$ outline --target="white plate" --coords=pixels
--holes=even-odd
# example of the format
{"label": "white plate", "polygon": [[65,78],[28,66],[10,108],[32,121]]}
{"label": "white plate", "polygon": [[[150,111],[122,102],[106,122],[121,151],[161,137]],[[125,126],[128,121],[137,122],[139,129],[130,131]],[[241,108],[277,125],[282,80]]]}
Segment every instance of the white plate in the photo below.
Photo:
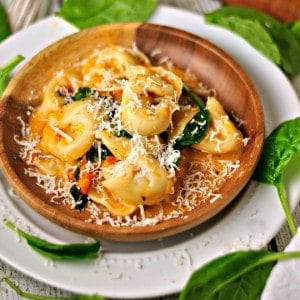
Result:
{"label": "white plate", "polygon": [[[300,282],[299,278],[300,262],[300,258],[296,259],[291,259],[284,261],[279,261],[273,269],[268,279],[265,287],[260,300],[283,300],[281,299],[297,300],[299,299],[300,291]],[[285,250],[286,252],[299,251],[300,247],[300,227],[299,227],[296,234],[288,245]]]}
{"label": "white plate", "polygon": [[[123,298],[139,298],[160,296],[181,291],[192,271],[213,258],[233,250],[264,247],[279,230],[285,220],[275,188],[252,181],[236,200],[219,215],[203,225],[183,234],[158,241],[131,244],[127,243],[103,242],[104,255],[93,262],[49,262],[31,250],[24,241],[20,242],[12,232],[0,225],[0,237],[1,243],[0,258],[26,274],[51,285],[78,293],[98,293],[106,297]],[[172,8],[160,6],[152,16],[151,22],[177,27],[199,35],[210,40],[232,55],[245,69],[254,82],[261,97],[265,113],[267,134],[277,125],[283,121],[300,115],[300,105],[292,86],[280,70],[251,47],[244,40],[224,29],[205,24],[202,16]],[[85,240],[85,237],[70,232],[50,223],[27,207],[14,193],[2,177],[0,192],[0,217],[9,219],[36,234],[51,241],[62,242],[76,242]],[[76,31],[71,25],[56,17],[50,17],[11,37],[0,45],[0,65],[17,54],[24,54],[28,60],[39,50],[61,37]],[[300,196],[299,176],[295,169],[290,169],[286,175],[289,183],[287,194],[294,209]]]}

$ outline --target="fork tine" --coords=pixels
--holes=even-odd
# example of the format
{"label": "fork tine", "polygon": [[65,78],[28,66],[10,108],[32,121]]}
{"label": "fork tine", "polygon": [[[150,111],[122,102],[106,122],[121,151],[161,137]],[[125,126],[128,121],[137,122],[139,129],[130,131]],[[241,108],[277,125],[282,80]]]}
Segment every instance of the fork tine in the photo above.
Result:
{"label": "fork tine", "polygon": [[221,7],[221,5],[220,1],[216,0],[202,0],[197,2],[199,8],[202,13],[207,13],[212,11],[216,9]]}
{"label": "fork tine", "polygon": [[41,4],[41,0],[16,0],[12,1],[8,8],[8,12],[12,31],[17,31],[24,27],[29,25],[36,17],[39,11]]}
{"label": "fork tine", "polygon": [[36,18],[40,9],[41,3],[41,1],[35,0],[33,0],[34,4],[28,11],[27,9],[28,13],[26,15],[25,19],[23,21],[22,27],[26,27],[32,23]]}

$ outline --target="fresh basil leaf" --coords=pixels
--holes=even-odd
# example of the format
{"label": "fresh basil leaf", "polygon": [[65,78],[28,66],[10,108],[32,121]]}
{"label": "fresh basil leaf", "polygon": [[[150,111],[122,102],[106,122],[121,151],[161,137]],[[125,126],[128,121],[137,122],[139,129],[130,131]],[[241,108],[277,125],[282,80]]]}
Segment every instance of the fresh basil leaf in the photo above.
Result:
{"label": "fresh basil leaf", "polygon": [[273,185],[276,187],[280,200],[291,234],[295,235],[297,231],[297,227],[293,218],[289,205],[289,203],[284,192],[283,181],[283,173],[286,168],[296,156],[300,154],[300,117],[283,122],[265,139],[262,153],[254,174],[254,178],[258,181]]}
{"label": "fresh basil leaf", "polygon": [[6,277],[2,279],[2,280],[6,282],[16,293],[18,295],[26,299],[39,300],[105,300],[105,298],[101,296],[97,295],[73,295],[69,297],[55,297],[45,296],[29,293],[21,290],[13,281]]}
{"label": "fresh basil leaf", "polygon": [[290,23],[289,23],[286,25],[289,30],[294,34],[297,39],[300,45],[300,21],[295,21]]}
{"label": "fresh basil leaf", "polygon": [[76,26],[81,29],[107,23],[139,21],[146,21],[154,10],[157,4],[157,0],[125,0],[127,1],[119,0],[88,0],[90,1],[82,0],[66,0],[62,6],[58,16],[62,17]]}
{"label": "fresh basil leaf", "polygon": [[47,257],[54,259],[66,259],[71,260],[86,259],[96,257],[99,251],[101,245],[99,241],[95,241],[88,243],[61,244],[55,244],[39,238],[35,236],[29,234],[18,228],[16,228],[14,224],[6,220],[7,227],[13,230],[16,230],[19,235],[26,240],[28,244],[32,249],[41,254]]}
{"label": "fresh basil leaf", "polygon": [[266,281],[274,265],[273,261],[272,263],[267,263],[253,269],[234,281],[224,286],[221,291],[217,293],[216,298],[214,295],[211,300],[217,299],[220,300],[229,300],[227,299],[235,300],[239,300],[246,299],[244,300],[256,299],[260,299],[258,297],[261,293],[266,283]]}
{"label": "fresh basil leaf", "polygon": [[276,128],[273,131],[265,140],[261,156],[254,174],[254,178],[259,181],[269,184],[275,185],[281,180],[281,176],[283,172],[286,167],[292,160],[297,154],[300,154],[300,117],[294,119],[286,121],[282,123]]}
{"label": "fresh basil leaf", "polygon": [[24,61],[24,57],[20,55],[18,55],[12,59],[6,64],[4,66],[0,67],[0,97],[1,97],[7,85],[8,80],[11,72],[23,59]]}
{"label": "fresh basil leaf", "polygon": [[221,256],[209,262],[193,273],[184,288],[180,293],[179,300],[194,300],[203,299],[208,300],[221,299],[252,300],[257,299],[262,290],[274,264],[278,260],[300,257],[300,252],[287,252],[285,253],[279,252],[259,251],[251,250],[249,251],[238,251]]}
{"label": "fresh basil leaf", "polygon": [[206,133],[210,123],[210,112],[197,96],[194,92],[193,92],[186,86],[183,87],[183,92],[187,94],[194,103],[194,104],[198,106],[200,110],[187,124],[184,129],[182,134],[176,140],[174,146],[175,149],[184,147],[188,147],[198,143],[203,139]]}
{"label": "fresh basil leaf", "polygon": [[0,3],[0,41],[4,40],[6,38],[11,34],[11,30],[9,24],[9,23],[5,9],[5,7]]}
{"label": "fresh basil leaf", "polygon": [[220,18],[217,24],[232,31],[244,38],[247,41],[255,48],[262,53],[269,59],[275,63],[279,65],[281,62],[281,58],[279,50],[277,46],[273,41],[269,34],[264,28],[257,20],[243,19],[236,16],[229,16],[225,18]]}
{"label": "fresh basil leaf", "polygon": [[[285,25],[266,13],[250,8],[231,5],[233,6],[225,6],[217,10],[212,12],[205,15],[205,20],[209,23],[218,24],[222,23],[224,18],[226,18],[234,16],[243,19],[251,20],[259,23],[265,29],[276,44],[280,53],[281,59],[281,63],[280,65],[286,74],[290,76],[294,76],[300,73],[300,44],[295,36]],[[250,40],[254,39],[250,37]]]}
{"label": "fresh basil leaf", "polygon": [[64,298],[61,300],[105,300],[105,298],[101,296],[97,295],[73,295],[75,296],[66,297],[68,298]]}

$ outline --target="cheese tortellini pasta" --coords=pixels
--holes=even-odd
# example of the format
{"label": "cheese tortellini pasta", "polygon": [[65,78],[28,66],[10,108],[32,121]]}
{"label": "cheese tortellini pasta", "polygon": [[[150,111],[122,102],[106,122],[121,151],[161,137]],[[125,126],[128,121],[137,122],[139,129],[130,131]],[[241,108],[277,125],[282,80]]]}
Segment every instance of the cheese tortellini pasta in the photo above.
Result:
{"label": "cheese tortellini pasta", "polygon": [[221,153],[226,153],[234,151],[239,151],[243,146],[243,137],[241,133],[235,126],[233,122],[231,121],[221,105],[214,97],[209,97],[207,101],[207,107],[211,114],[211,124],[205,137],[202,141],[192,146],[196,149],[207,152],[216,154]]}
{"label": "cheese tortellini pasta", "polygon": [[139,67],[131,66],[129,69],[128,81],[123,91],[121,106],[121,112],[120,119],[126,130],[127,130],[131,133],[137,133],[144,136],[153,136],[161,133],[167,130],[170,125],[173,112],[179,108],[177,104],[182,88],[182,80],[173,73],[161,67]]}
{"label": "cheese tortellini pasta", "polygon": [[[243,135],[229,118],[217,98],[198,96],[210,114],[210,119],[198,121],[197,116],[201,110],[184,91],[183,86],[188,85],[193,91],[199,89],[194,80],[188,80],[189,76],[172,66],[152,65],[151,60],[136,48],[126,48],[119,46],[110,46],[96,51],[71,70],[63,70],[57,73],[44,89],[44,97],[33,111],[29,121],[29,135],[25,138],[34,145],[25,152],[24,158],[29,166],[35,170],[31,173],[56,178],[64,203],[68,202],[75,208],[82,208],[91,203],[98,205],[103,214],[107,213],[116,217],[127,217],[139,212],[142,216],[141,208],[155,207],[160,215],[164,203],[176,203],[176,198],[185,174],[188,170],[182,162],[182,155],[187,151],[206,153],[210,155],[219,155],[233,153],[235,158],[243,151]],[[209,125],[203,137],[195,139],[195,143],[187,149],[176,144],[177,139],[184,134],[197,135],[201,123]],[[59,192],[53,188],[57,200]],[[188,133],[189,126],[195,129]]]}

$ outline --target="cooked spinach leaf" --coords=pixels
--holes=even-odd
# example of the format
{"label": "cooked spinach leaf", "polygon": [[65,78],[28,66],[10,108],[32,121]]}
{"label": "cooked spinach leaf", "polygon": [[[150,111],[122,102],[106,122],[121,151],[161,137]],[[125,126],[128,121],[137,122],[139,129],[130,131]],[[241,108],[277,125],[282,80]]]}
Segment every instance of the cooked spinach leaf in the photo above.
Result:
{"label": "cooked spinach leaf", "polygon": [[114,134],[118,137],[125,137],[131,139],[132,137],[132,135],[127,131],[123,129],[122,129]]}
{"label": "cooked spinach leaf", "polygon": [[157,0],[146,0],[142,1],[138,0],[125,0],[127,1],[119,0],[88,0],[90,1],[82,0],[65,0],[58,14],[61,17],[72,23],[76,26],[81,29],[107,23],[138,21],[144,21],[148,19],[155,8],[157,4]]}
{"label": "cooked spinach leaf", "polygon": [[[87,152],[85,156],[87,161],[94,162],[98,162],[99,160],[99,155],[98,148],[94,146],[92,146],[88,152]],[[102,145],[101,150],[101,154],[102,153],[103,147],[105,145]],[[102,159],[102,156],[100,153],[101,157]]]}
{"label": "cooked spinach leaf", "polygon": [[198,143],[203,139],[206,133],[210,123],[210,112],[194,92],[192,92],[187,86],[183,86],[183,93],[187,94],[192,101],[193,101],[195,105],[199,107],[200,111],[194,115],[194,116],[187,124],[184,129],[182,134],[175,140],[174,148],[177,149],[184,147],[188,147]]}
{"label": "cooked spinach leaf", "polygon": [[275,262],[281,260],[295,258],[300,258],[300,252],[281,252],[259,251],[251,250],[249,251],[238,251],[221,256],[209,262],[193,273],[184,288],[180,294],[179,300],[196,300],[200,299],[211,300],[217,299],[224,300],[230,299],[243,300],[256,300],[260,294],[271,271]]}
{"label": "cooked spinach leaf", "polygon": [[31,235],[16,227],[12,222],[6,221],[5,223],[7,227],[11,229],[16,231],[21,237],[25,239],[28,244],[32,249],[46,257],[53,259],[60,259],[75,260],[92,258],[96,257],[99,251],[101,246],[99,241],[95,241],[88,243],[61,244],[55,244],[39,238],[35,236]]}
{"label": "cooked spinach leaf", "polygon": [[101,146],[101,160],[105,160],[108,156],[112,156],[113,155],[111,151],[103,144]]}
{"label": "cooked spinach leaf", "polygon": [[70,193],[74,200],[75,204],[74,208],[78,210],[79,210],[83,209],[86,204],[87,204],[88,200],[88,196],[86,194],[82,194],[80,188],[79,189],[76,185],[72,185],[70,189]]}
{"label": "cooked spinach leaf", "polygon": [[94,94],[95,90],[94,92],[91,88],[87,87],[79,87],[77,91],[75,93],[73,97],[74,100],[77,101],[75,100],[80,100],[85,98],[89,96]]}

